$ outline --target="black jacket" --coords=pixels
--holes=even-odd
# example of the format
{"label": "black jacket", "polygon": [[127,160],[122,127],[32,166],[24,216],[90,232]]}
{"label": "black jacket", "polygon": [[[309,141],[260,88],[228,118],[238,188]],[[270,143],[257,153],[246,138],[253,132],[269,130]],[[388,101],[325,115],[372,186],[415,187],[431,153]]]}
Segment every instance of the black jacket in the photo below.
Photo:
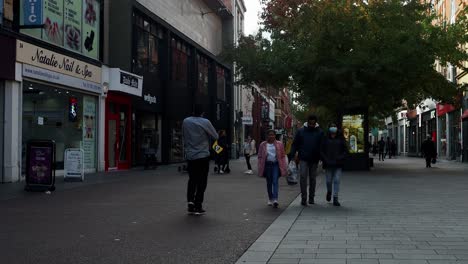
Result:
{"label": "black jacket", "polygon": [[436,146],[435,148],[435,143],[431,140],[425,140],[422,145],[421,150],[422,148],[422,153],[423,153],[425,157],[430,158],[435,158],[437,155]]}
{"label": "black jacket", "polygon": [[345,140],[341,137],[332,138],[328,137],[323,139],[321,146],[321,157],[324,169],[331,168],[343,168],[345,160],[349,153],[349,151]]}
{"label": "black jacket", "polygon": [[321,144],[324,134],[320,127],[311,128],[306,126],[300,129],[299,129],[295,136],[290,153],[291,157],[289,158],[293,158],[296,152],[298,152],[300,160],[314,163],[318,163],[320,159],[320,150]]}

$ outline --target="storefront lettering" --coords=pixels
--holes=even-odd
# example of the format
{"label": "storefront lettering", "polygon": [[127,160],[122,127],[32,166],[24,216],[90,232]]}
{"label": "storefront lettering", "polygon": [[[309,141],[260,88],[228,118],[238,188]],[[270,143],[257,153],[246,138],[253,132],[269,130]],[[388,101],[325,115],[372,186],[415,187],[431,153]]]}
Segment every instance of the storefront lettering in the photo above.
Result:
{"label": "storefront lettering", "polygon": [[36,55],[31,58],[33,62],[36,61],[42,64],[48,65],[49,66],[56,67],[58,66],[58,62],[53,53],[49,58],[46,54],[45,56],[43,50],[41,50],[37,49]]}
{"label": "storefront lettering", "polygon": [[137,88],[138,90],[138,78],[135,77],[121,72],[120,77],[121,77],[120,80],[121,84],[123,84],[129,86],[133,88]]}
{"label": "storefront lettering", "polygon": [[157,102],[157,98],[154,96],[152,96],[149,94],[145,95],[144,96],[144,101],[148,102],[150,104],[154,104],[152,103],[156,104]]}

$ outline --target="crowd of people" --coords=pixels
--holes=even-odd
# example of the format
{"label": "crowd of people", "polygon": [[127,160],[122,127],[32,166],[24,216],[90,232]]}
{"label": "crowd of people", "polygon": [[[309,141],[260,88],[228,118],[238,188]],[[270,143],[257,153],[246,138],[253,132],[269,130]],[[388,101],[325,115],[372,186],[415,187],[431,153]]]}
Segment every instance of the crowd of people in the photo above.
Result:
{"label": "crowd of people", "polygon": [[[258,176],[266,178],[268,205],[277,208],[279,204],[279,177],[288,175],[288,160],[292,161],[299,170],[301,197],[301,204],[305,206],[315,203],[316,180],[319,161],[322,161],[323,167],[326,172],[327,192],[325,199],[330,202],[333,197],[333,206],[341,206],[338,199],[341,177],[345,159],[348,154],[348,148],[345,140],[335,124],[330,124],[326,133],[322,130],[315,115],[310,115],[303,127],[298,130],[292,142],[287,144],[287,153],[284,144],[276,139],[276,131],[268,130],[266,134],[266,140],[260,143],[257,153],[255,140],[248,136],[243,147],[243,152],[247,166],[246,174],[253,174],[251,159],[253,155],[258,154]],[[187,191],[188,213],[199,215],[206,213],[203,207],[204,194],[207,186],[207,181],[212,149],[215,153],[216,172],[224,174],[229,167],[228,156],[228,148],[225,131],[217,132],[209,120],[204,117],[204,113],[201,106],[195,106],[192,116],[187,118],[183,121],[184,150],[188,165],[187,169],[189,176]]]}
{"label": "crowd of people", "polygon": [[378,154],[379,156],[379,161],[384,161],[387,156],[388,156],[390,160],[392,157],[396,157],[397,155],[397,145],[394,139],[390,139],[388,136],[386,142],[382,136],[380,141],[375,140],[372,146],[372,153],[374,157]]}

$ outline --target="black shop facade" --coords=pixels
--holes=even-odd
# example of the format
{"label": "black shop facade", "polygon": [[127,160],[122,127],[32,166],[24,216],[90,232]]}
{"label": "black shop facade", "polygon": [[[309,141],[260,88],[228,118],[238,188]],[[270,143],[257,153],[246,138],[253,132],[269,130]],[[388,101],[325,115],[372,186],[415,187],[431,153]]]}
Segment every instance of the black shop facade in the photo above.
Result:
{"label": "black shop facade", "polygon": [[[131,119],[129,142],[131,166],[140,166],[144,164],[146,151],[155,152],[159,163],[175,163],[184,161],[182,130],[182,123],[185,118],[191,115],[194,104],[201,104],[206,112],[205,117],[211,121],[217,130],[226,130],[230,139],[231,111],[230,103],[232,96],[232,77],[230,67],[224,64],[215,56],[138,3],[131,0],[132,9],[125,8],[128,3],[120,7],[118,3],[110,8],[109,44],[109,63],[112,67],[142,77],[143,82],[141,96],[116,93],[127,98],[126,103],[131,106],[127,116]],[[123,14],[122,10],[130,10]]]}

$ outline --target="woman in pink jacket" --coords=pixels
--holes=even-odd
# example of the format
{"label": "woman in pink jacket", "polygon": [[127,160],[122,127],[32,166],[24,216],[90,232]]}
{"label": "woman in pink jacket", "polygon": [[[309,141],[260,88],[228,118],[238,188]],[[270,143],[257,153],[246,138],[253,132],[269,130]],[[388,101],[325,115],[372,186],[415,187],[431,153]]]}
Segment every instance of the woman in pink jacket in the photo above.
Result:
{"label": "woman in pink jacket", "polygon": [[269,130],[267,133],[267,141],[261,142],[258,153],[258,171],[260,177],[265,177],[267,181],[267,187],[269,200],[267,205],[277,208],[279,204],[278,203],[278,180],[280,176],[287,176],[287,165],[285,152],[283,144],[279,141],[276,140],[276,134],[274,130]]}

